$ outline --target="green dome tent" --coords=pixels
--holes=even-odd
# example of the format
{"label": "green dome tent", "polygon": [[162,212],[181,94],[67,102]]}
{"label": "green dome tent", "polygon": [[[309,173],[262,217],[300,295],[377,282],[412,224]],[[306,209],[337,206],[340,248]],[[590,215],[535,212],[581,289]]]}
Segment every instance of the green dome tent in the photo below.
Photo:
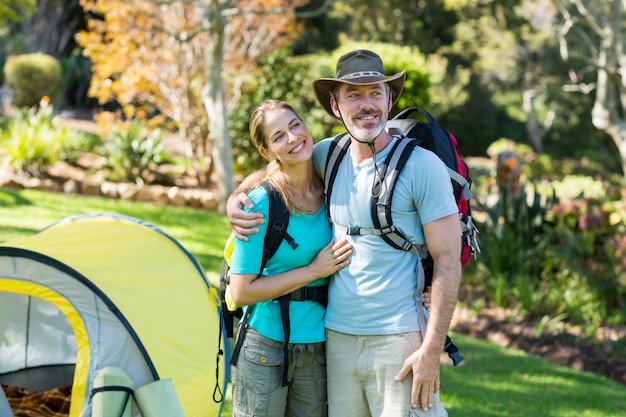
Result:
{"label": "green dome tent", "polygon": [[228,341],[221,330],[217,290],[210,285],[197,261],[173,238],[155,226],[134,218],[112,214],[91,214],[71,217],[54,224],[31,236],[0,244],[0,381],[4,385],[14,384],[41,391],[71,383],[71,399],[69,417],[91,417],[91,394],[95,377],[104,367],[119,367],[127,373],[136,389],[154,381],[171,378],[185,417],[219,416],[228,379],[228,357],[216,359],[224,351],[228,355]]}

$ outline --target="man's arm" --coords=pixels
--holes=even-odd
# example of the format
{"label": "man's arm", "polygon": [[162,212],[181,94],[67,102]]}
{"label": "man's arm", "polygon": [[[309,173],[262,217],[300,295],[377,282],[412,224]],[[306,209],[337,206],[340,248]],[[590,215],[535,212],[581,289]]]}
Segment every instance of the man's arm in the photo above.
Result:
{"label": "man's arm", "polygon": [[461,265],[460,261],[461,239],[460,225],[457,213],[423,225],[428,249],[434,261],[433,283],[431,291],[431,303],[427,329],[420,348],[407,358],[401,370],[396,376],[396,380],[403,380],[411,370],[413,374],[413,385],[411,397],[412,406],[416,408],[419,403],[425,411],[432,406],[433,396],[439,389],[439,377],[440,357],[443,349],[458,297],[458,290],[461,280]]}
{"label": "man's arm", "polygon": [[260,232],[255,226],[263,223],[263,215],[260,213],[251,212],[243,210],[244,205],[252,210],[253,206],[252,202],[245,193],[260,184],[266,173],[265,168],[251,174],[246,177],[231,195],[228,199],[226,209],[227,215],[233,234],[238,238],[245,241],[248,240],[247,235]]}

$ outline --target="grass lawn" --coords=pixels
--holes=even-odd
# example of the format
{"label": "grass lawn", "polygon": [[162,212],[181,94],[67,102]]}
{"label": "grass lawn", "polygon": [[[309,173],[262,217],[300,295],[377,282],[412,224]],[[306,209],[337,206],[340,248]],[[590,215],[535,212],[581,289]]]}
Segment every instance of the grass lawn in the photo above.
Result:
{"label": "grass lawn", "polygon": [[461,366],[457,367],[447,366],[442,369],[442,389],[441,398],[448,411],[450,416],[477,417],[527,417],[531,416],[552,417],[609,417],[626,416],[626,386],[594,374],[577,371],[567,367],[551,364],[536,356],[528,355],[522,351],[503,348],[494,344],[455,333],[453,338],[465,358]]}
{"label": "grass lawn", "polygon": [[[442,400],[451,417],[526,417],[530,416],[553,417],[611,417],[626,416],[626,387],[593,374],[578,372],[569,368],[550,364],[539,358],[520,351],[502,348],[491,343],[455,333],[454,340],[466,359],[460,367],[444,366],[442,370]],[[210,211],[90,197],[75,196],[26,190],[12,190],[0,189],[0,243],[27,236],[65,217],[82,213],[113,212],[132,216],[156,225],[175,238],[198,259],[213,283],[218,276],[224,242],[230,231],[225,218]],[[230,404],[226,403],[225,416],[230,416]],[[211,393],[207,391],[207,401],[211,401]]]}
{"label": "grass lawn", "polygon": [[204,268],[211,281],[219,277],[219,271],[223,255],[223,245],[230,232],[226,218],[213,212],[185,207],[176,207],[109,199],[97,197],[75,196],[31,190],[8,190],[0,188],[0,243],[29,236],[47,226],[66,217],[85,213],[108,212],[118,213],[138,218],[159,227],[179,241],[189,252],[193,254]]}

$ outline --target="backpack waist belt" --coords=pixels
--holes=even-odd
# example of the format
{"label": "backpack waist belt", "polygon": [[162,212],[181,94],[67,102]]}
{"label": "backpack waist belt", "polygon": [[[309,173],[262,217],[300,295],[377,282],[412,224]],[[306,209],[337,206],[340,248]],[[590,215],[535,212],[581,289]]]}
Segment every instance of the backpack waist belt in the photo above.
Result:
{"label": "backpack waist belt", "polygon": [[303,287],[298,289],[294,291],[289,294],[291,301],[313,301],[317,302],[323,306],[326,307],[328,303],[328,284],[319,286],[311,287]]}
{"label": "backpack waist belt", "polygon": [[[284,334],[285,340],[283,350],[283,379],[282,386],[287,386],[288,358],[288,346],[290,334],[289,307],[289,301],[315,301],[326,307],[328,302],[328,284],[314,287],[303,287],[290,293],[275,299],[280,303],[281,319],[283,323]],[[248,326],[248,317],[254,305],[248,307],[242,319],[240,330],[231,358],[231,365],[236,366],[239,355]]]}

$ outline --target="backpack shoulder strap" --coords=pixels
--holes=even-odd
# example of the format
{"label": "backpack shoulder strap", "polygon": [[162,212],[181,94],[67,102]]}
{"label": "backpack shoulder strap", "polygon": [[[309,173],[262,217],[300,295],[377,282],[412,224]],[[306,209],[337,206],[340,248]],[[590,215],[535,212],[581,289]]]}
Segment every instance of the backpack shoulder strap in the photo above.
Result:
{"label": "backpack shoulder strap", "polygon": [[[425,135],[431,139],[419,138],[418,144],[423,147],[432,151],[443,161],[453,182],[455,197],[458,201],[461,196],[467,200],[472,197],[471,190],[471,184],[466,177],[468,173],[467,165],[460,158],[457,152],[457,140],[452,134],[443,128],[431,113],[420,107],[414,106],[403,110],[387,123],[387,128],[390,134],[403,137],[407,137],[411,130],[420,126],[423,128],[417,132],[424,132],[427,128],[431,132]],[[427,123],[408,117],[415,112],[420,113],[427,121]]]}
{"label": "backpack shoulder strap", "polygon": [[336,136],[331,143],[327,157],[324,175],[324,193],[327,205],[328,214],[330,219],[330,198],[333,186],[339,167],[340,163],[350,147],[351,141],[348,133],[344,133]]}
{"label": "backpack shoulder strap", "polygon": [[[380,169],[380,172],[383,179],[382,183],[376,183],[383,188],[379,190],[373,190],[372,196],[378,195],[378,197],[373,197],[371,208],[372,217],[375,228],[381,230],[381,237],[389,244],[395,248],[413,253],[419,258],[423,257],[424,253],[409,241],[406,238],[402,233],[393,226],[393,222],[391,208],[391,203],[396,183],[401,172],[418,142],[417,140],[405,138],[406,139],[396,140],[389,154]],[[373,191],[381,191],[378,193]]]}
{"label": "backpack shoulder strap", "polygon": [[395,248],[411,253],[420,259],[424,257],[426,253],[424,249],[417,246],[411,242],[393,225],[392,212],[391,208],[392,204],[392,199],[396,183],[402,170],[406,164],[414,148],[419,145],[419,140],[410,138],[402,138],[396,141],[392,149],[385,161],[381,170],[383,173],[382,189],[379,196],[374,201],[371,207],[371,212],[373,221],[375,228],[381,230],[381,236],[383,240]]}
{"label": "backpack shoulder strap", "polygon": [[[268,228],[264,240],[264,244],[261,267],[259,273],[261,274],[267,262],[276,252],[282,240],[285,239],[294,250],[299,246],[287,232],[287,228],[290,214],[285,202],[279,192],[267,181],[263,181],[261,184],[267,192],[269,205],[268,214]],[[277,299],[280,306],[281,318],[284,333],[282,386],[286,386],[288,381],[288,344],[290,336],[289,303],[290,296],[282,296]],[[233,355],[234,362],[231,360],[231,365],[236,363],[247,328],[246,324],[252,305],[247,310],[241,330],[244,333],[238,338]]]}
{"label": "backpack shoulder strap", "polygon": [[287,227],[289,223],[289,211],[280,193],[267,181],[263,181],[261,184],[267,192],[269,204],[268,217],[268,228],[264,240],[264,246],[260,272],[261,274],[268,260],[275,254],[284,238],[294,249],[299,246],[287,232]]}

